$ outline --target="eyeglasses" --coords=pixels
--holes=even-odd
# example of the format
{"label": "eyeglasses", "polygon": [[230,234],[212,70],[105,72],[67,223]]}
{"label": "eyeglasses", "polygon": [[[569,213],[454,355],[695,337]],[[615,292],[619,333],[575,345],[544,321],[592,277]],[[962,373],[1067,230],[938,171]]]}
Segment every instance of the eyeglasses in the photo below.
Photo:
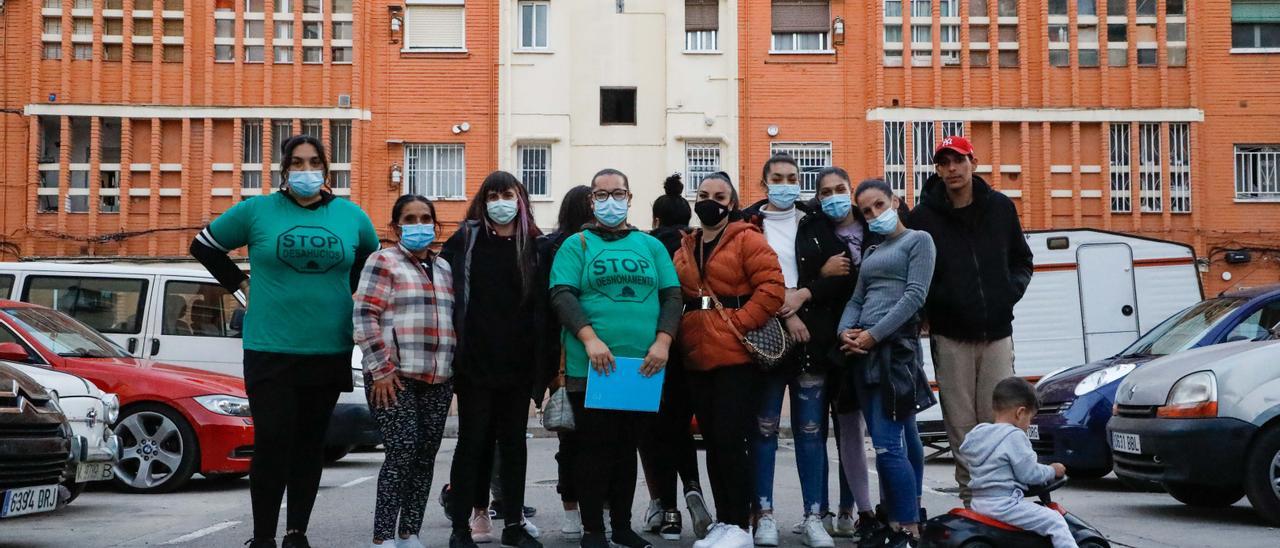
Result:
{"label": "eyeglasses", "polygon": [[593,191],[591,194],[593,201],[598,202],[603,202],[611,197],[617,200],[628,200],[630,192],[626,189],[616,189],[612,191],[600,190]]}

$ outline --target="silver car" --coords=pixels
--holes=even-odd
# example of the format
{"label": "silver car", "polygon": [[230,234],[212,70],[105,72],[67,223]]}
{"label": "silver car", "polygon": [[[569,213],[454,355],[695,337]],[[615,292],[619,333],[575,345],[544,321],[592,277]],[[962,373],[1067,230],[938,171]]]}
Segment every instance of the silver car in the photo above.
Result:
{"label": "silver car", "polygon": [[1116,474],[1123,478],[1158,482],[1177,500],[1193,506],[1229,506],[1247,495],[1255,510],[1268,521],[1280,525],[1280,341],[1274,328],[1266,340],[1229,343],[1181,352],[1154,361],[1130,374],[1118,389],[1114,415],[1107,428]]}

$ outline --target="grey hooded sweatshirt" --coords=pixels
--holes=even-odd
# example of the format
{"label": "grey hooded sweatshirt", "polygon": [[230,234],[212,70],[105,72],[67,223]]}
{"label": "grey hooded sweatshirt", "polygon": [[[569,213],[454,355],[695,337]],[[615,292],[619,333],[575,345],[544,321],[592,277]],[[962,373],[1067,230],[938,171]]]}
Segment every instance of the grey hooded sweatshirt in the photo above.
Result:
{"label": "grey hooded sweatshirt", "polygon": [[983,423],[976,426],[966,437],[957,454],[968,464],[972,476],[969,485],[974,497],[1007,497],[1015,490],[1026,491],[1028,487],[1047,484],[1057,476],[1052,467],[1037,463],[1037,457],[1025,432],[1013,425],[1002,423]]}

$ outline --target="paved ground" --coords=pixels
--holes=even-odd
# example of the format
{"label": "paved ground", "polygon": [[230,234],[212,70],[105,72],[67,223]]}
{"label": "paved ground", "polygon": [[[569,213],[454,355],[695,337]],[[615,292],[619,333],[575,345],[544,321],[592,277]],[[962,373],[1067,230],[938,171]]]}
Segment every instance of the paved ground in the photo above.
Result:
{"label": "paved ground", "polygon": [[[56,513],[0,521],[0,547],[63,547],[136,546],[166,544],[195,547],[239,547],[251,534],[247,479],[219,485],[196,478],[183,492],[165,495],[129,495],[101,489],[92,491]],[[1245,500],[1223,511],[1193,510],[1160,493],[1129,493],[1112,476],[1096,482],[1077,483],[1061,490],[1057,500],[1110,536],[1117,546],[1140,547],[1199,546],[1280,547],[1280,530],[1262,525]],[[357,453],[326,469],[309,536],[315,546],[369,546],[376,476],[381,460],[381,453]],[[530,439],[529,498],[540,511],[533,521],[544,530],[542,541],[549,547],[570,545],[559,537],[559,505],[555,489],[554,439]],[[800,517],[800,492],[794,476],[794,453],[785,446],[778,458],[777,504],[780,521],[786,528]],[[937,490],[951,484],[951,465],[941,462],[927,466],[925,503],[932,514],[942,513],[956,504],[954,498]],[[449,527],[433,495],[422,537],[429,547],[445,546]],[[446,440],[437,464],[436,492],[447,473],[453,452],[454,440]],[[648,498],[642,484],[637,493],[637,513],[642,509]],[[784,533],[783,546],[801,546],[798,537]],[[690,545],[693,539],[689,532],[679,545]],[[678,545],[656,540],[657,547]]]}

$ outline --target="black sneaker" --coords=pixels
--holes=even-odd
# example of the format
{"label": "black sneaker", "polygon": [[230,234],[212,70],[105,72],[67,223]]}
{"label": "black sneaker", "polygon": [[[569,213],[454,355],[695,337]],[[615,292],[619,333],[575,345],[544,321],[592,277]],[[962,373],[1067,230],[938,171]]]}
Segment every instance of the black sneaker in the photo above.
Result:
{"label": "black sneaker", "polygon": [[451,493],[451,488],[450,484],[446,483],[442,488],[439,497],[438,502],[442,508],[448,509],[448,504]]}
{"label": "black sneaker", "polygon": [[860,520],[855,534],[858,548],[871,548],[884,546],[891,533],[890,529],[878,520],[867,520]]}
{"label": "black sneaker", "polygon": [[475,543],[469,530],[456,530],[452,532],[449,541],[449,548],[478,548],[478,545]]}
{"label": "black sneaker", "polygon": [[274,539],[250,539],[243,544],[250,548],[276,548],[277,546]]}
{"label": "black sneaker", "polygon": [[580,548],[610,548],[610,545],[604,533],[584,533],[580,542]]}
{"label": "black sneaker", "polygon": [[312,548],[305,534],[301,533],[291,533],[284,536],[281,544],[281,548]]}
{"label": "black sneaker", "polygon": [[653,548],[652,543],[642,537],[629,527],[625,528],[615,526],[611,541],[615,545],[626,548]]}
{"label": "black sneaker", "polygon": [[[492,520],[504,520],[505,515],[502,501],[494,500],[490,502],[489,511]],[[537,512],[536,508],[528,506],[522,506],[522,514],[524,518],[532,518],[536,516]]]}
{"label": "black sneaker", "polygon": [[853,535],[854,542],[859,542],[865,538],[870,538],[877,534],[885,530],[885,525],[873,516],[864,514],[858,517]]}
{"label": "black sneaker", "polygon": [[919,546],[919,541],[915,537],[903,530],[899,530],[894,532],[889,536],[885,545],[888,548],[914,548]]}
{"label": "black sneaker", "polygon": [[682,533],[682,515],[677,511],[663,511],[662,522],[659,531],[662,538],[669,541],[676,541],[680,540]]}
{"label": "black sneaker", "polygon": [[501,545],[505,548],[543,548],[542,544],[530,535],[528,531],[520,524],[504,527],[501,537]]}

